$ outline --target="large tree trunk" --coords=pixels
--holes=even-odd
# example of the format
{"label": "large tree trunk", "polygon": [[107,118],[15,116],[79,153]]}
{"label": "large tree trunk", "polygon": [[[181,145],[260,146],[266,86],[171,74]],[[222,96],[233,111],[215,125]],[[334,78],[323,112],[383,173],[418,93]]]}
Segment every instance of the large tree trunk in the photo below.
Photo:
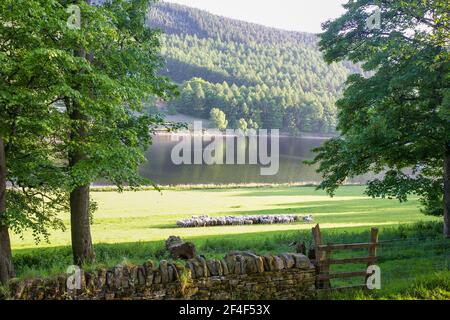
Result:
{"label": "large tree trunk", "polygon": [[74,262],[77,265],[81,266],[85,263],[91,263],[95,260],[95,256],[92,243],[90,227],[89,202],[89,185],[85,185],[77,188],[71,192],[70,197],[71,223],[71,231],[72,247]]}
{"label": "large tree trunk", "polygon": [[[92,243],[90,224],[90,215],[89,204],[90,184],[78,186],[70,193],[71,234],[73,256],[75,265],[82,266],[83,263],[91,263],[95,260],[95,256]],[[86,136],[86,128],[84,123],[88,119],[80,112],[79,107],[76,103],[72,103],[70,113],[70,117],[74,124],[71,135],[71,139],[75,146],[69,155],[69,164],[71,168],[87,158],[82,147],[83,140]]]}
{"label": "large tree trunk", "polygon": [[0,283],[4,284],[11,278],[15,276],[12,260],[12,256],[10,240],[8,226],[2,222],[5,216],[6,208],[6,179],[7,175],[6,160],[6,155],[4,142],[2,137],[0,137]]}
{"label": "large tree trunk", "polygon": [[450,238],[450,145],[447,145],[445,149],[444,166],[444,235],[446,238]]}
{"label": "large tree trunk", "polygon": [[[70,198],[71,224],[71,233],[73,257],[75,265],[81,266],[85,263],[92,263],[95,259],[95,255],[92,243],[90,224],[90,186],[89,183],[81,186],[77,186],[71,193]],[[85,122],[89,119],[81,112],[79,104],[72,102],[70,114],[70,118],[73,122],[73,126],[71,134],[71,141],[77,140],[76,147],[69,156],[69,164],[72,169],[78,163],[86,159],[86,155],[83,151],[82,143],[87,134]],[[76,53],[77,56],[85,58],[88,56],[83,48]],[[91,0],[86,0],[87,5],[91,4]],[[88,61],[92,62],[92,57],[88,57]]]}

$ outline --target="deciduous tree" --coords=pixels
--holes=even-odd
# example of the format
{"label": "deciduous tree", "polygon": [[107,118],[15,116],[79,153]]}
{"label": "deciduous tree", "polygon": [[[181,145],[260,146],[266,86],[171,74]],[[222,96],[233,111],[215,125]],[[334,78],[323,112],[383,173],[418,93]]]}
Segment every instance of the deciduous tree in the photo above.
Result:
{"label": "deciduous tree", "polygon": [[72,245],[75,263],[79,265],[93,261],[94,255],[90,230],[90,223],[92,212],[89,196],[89,184],[101,178],[106,179],[120,188],[126,184],[133,187],[150,182],[139,176],[138,168],[145,160],[144,153],[151,143],[151,135],[157,127],[173,127],[159,117],[143,113],[144,101],[150,96],[166,98],[173,93],[175,88],[167,78],[157,75],[163,63],[159,55],[159,33],[147,27],[145,17],[151,1],[147,0],[111,0],[100,6],[91,6],[83,0],[77,2],[81,9],[82,21],[81,29],[68,32],[60,42],[61,49],[73,52],[79,62],[80,67],[74,70],[67,84],[70,89],[64,99],[66,110],[70,125],[68,134],[64,140],[68,153],[68,167],[71,177],[71,192],[70,196]]}
{"label": "deciduous tree", "polygon": [[[444,0],[380,1],[358,0],[349,2],[345,5],[346,13],[338,19],[324,24],[325,31],[321,36],[320,46],[328,63],[347,59],[363,64],[363,68],[370,73],[367,77],[357,74],[349,77],[343,98],[338,101],[339,121],[338,128],[343,136],[328,141],[323,147],[316,150],[318,154],[314,162],[320,164],[319,170],[324,178],[321,187],[331,193],[348,178],[370,172],[384,172],[384,178],[371,181],[366,192],[373,197],[395,197],[404,202],[410,194],[418,195],[429,213],[444,215],[444,235],[450,238],[450,80],[449,65],[450,3]],[[379,27],[366,23],[373,12],[377,4],[381,13]]]}
{"label": "deciduous tree", "polygon": [[66,93],[65,70],[70,64],[72,56],[59,49],[55,41],[67,18],[64,8],[56,1],[19,1],[5,0],[0,3],[0,183],[0,282],[4,283],[14,275],[9,230],[19,233],[29,228],[37,241],[48,237],[48,228],[65,228],[56,213],[66,210],[67,199],[65,190],[67,175],[61,163],[54,160],[63,154],[59,144],[53,143],[57,138],[56,132],[60,132],[63,124],[63,114],[55,102]]}
{"label": "deciduous tree", "polygon": [[226,129],[228,126],[228,121],[226,120],[226,116],[224,112],[217,108],[213,108],[210,113],[210,118],[215,128],[222,130]]}

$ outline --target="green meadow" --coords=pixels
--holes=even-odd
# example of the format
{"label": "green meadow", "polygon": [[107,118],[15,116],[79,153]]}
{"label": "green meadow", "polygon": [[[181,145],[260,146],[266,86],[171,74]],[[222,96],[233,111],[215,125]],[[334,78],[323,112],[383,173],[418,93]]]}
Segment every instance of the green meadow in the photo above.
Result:
{"label": "green meadow", "polygon": [[[98,209],[93,218],[92,235],[95,243],[120,243],[164,240],[173,235],[194,239],[201,236],[219,237],[227,235],[247,235],[256,234],[264,239],[264,233],[303,230],[309,230],[312,225],[303,223],[284,225],[261,225],[212,227],[188,229],[176,228],[176,220],[206,214],[212,216],[241,215],[284,214],[314,215],[315,223],[320,223],[322,228],[339,228],[384,226],[423,221],[437,221],[438,219],[425,216],[421,213],[416,198],[404,203],[393,200],[369,198],[363,194],[364,186],[347,186],[339,190],[335,197],[331,198],[325,193],[312,187],[276,187],[228,189],[180,190],[145,191],[117,193],[113,192],[92,192],[92,198],[98,203]],[[40,243],[38,247],[70,246],[70,232],[54,231],[51,236],[48,243]],[[23,239],[14,235],[12,240],[14,249],[34,248],[35,244],[32,234],[25,234]],[[65,213],[60,216],[69,228],[69,215]]]}
{"label": "green meadow", "polygon": [[[313,187],[276,187],[216,189],[176,189],[159,191],[115,192],[93,192],[92,196],[99,206],[93,218],[92,232],[97,259],[95,265],[84,266],[88,269],[113,266],[119,263],[142,263],[149,259],[157,260],[170,258],[164,248],[164,240],[174,234],[195,243],[198,253],[210,257],[223,257],[229,250],[251,250],[259,254],[288,252],[294,250],[288,246],[293,241],[304,241],[311,246],[311,224],[301,222],[294,224],[211,227],[186,229],[175,227],[176,220],[204,214],[212,216],[276,214],[312,214],[316,223],[320,224],[326,242],[343,243],[367,241],[369,237],[370,227],[376,226],[380,228],[380,239],[384,241],[398,239],[406,240],[392,245],[384,245],[380,251],[380,264],[383,270],[383,294],[393,298],[397,295],[416,297],[408,291],[424,277],[426,281],[438,281],[443,288],[441,298],[450,293],[448,261],[450,242],[442,239],[441,232],[442,228],[441,219],[422,215],[416,198],[404,203],[394,200],[370,198],[364,195],[364,186],[348,186],[341,188],[333,198]],[[13,236],[14,260],[19,277],[46,276],[64,272],[71,263],[70,231],[55,231],[51,235],[48,243],[42,241],[37,247],[31,234]],[[363,293],[355,292],[351,298],[369,298]],[[69,214],[61,214],[65,224],[69,227]],[[441,291],[425,290],[424,297],[430,299],[429,294]],[[333,298],[349,297],[336,294]],[[411,244],[407,239],[416,239]]]}

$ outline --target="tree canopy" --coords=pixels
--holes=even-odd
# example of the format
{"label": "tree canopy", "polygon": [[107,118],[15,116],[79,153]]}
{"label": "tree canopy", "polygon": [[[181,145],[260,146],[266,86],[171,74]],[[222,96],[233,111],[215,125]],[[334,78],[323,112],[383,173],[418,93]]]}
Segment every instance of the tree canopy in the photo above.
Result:
{"label": "tree canopy", "polygon": [[216,128],[222,130],[226,129],[228,125],[228,121],[226,120],[226,116],[224,112],[217,108],[213,108],[210,113],[210,118]]}
{"label": "tree canopy", "polygon": [[[369,172],[385,172],[384,178],[371,181],[366,192],[373,197],[395,197],[404,202],[412,194],[420,196],[426,213],[445,216],[444,233],[450,235],[448,218],[450,207],[450,80],[449,66],[450,58],[448,49],[450,29],[449,13],[450,5],[447,1],[379,1],[359,0],[349,2],[345,5],[346,13],[339,18],[323,24],[325,31],[321,36],[320,47],[329,63],[348,59],[355,63],[360,63],[369,76],[354,74],[349,77],[343,97],[337,102],[338,114],[338,129],[343,136],[327,141],[324,146],[315,150],[318,154],[314,163],[320,163],[319,171],[325,177],[320,187],[332,193],[349,178]],[[375,4],[379,6],[381,17],[380,28],[368,28],[366,21],[372,15]]]}
{"label": "tree canopy", "polygon": [[[163,62],[160,56],[159,33],[145,25],[145,16],[150,0],[112,0],[100,6],[91,6],[88,1],[37,0],[17,1],[4,0],[0,6],[0,61],[2,65],[0,84],[0,283],[13,276],[9,230],[19,233],[28,228],[32,230],[37,240],[48,235],[48,227],[64,227],[56,214],[70,207],[73,248],[80,246],[74,253],[74,263],[89,262],[92,255],[89,225],[93,206],[89,206],[89,184],[102,178],[120,187],[126,185],[133,186],[152,183],[139,175],[138,168],[146,160],[144,154],[151,142],[151,135],[157,127],[178,128],[158,117],[143,113],[143,105],[148,97],[166,98],[174,93],[175,86],[165,77],[158,75]],[[78,29],[68,27],[66,5],[73,2],[80,7],[82,25]]]}

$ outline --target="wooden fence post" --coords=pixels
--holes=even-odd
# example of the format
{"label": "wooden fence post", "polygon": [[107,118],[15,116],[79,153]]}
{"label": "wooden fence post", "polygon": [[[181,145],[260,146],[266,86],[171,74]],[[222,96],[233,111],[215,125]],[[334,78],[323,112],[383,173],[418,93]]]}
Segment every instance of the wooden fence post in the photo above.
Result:
{"label": "wooden fence post", "polygon": [[[368,255],[370,260],[368,262],[367,267],[369,267],[375,263],[376,262],[376,258],[378,242],[378,237],[379,229],[377,228],[372,228],[371,231],[371,236],[370,241],[371,245],[368,250]],[[366,285],[367,283],[367,279],[368,279],[370,275],[367,275],[366,278]]]}
{"label": "wooden fence post", "polygon": [[[316,262],[315,260],[316,270],[316,275],[323,275],[321,274],[328,275],[329,273],[329,266],[327,263],[328,255],[328,251],[323,251],[320,247],[322,244],[322,237],[319,224],[312,228],[313,238],[314,236],[315,250],[315,254]],[[329,279],[325,280],[318,279],[316,282],[316,287],[322,289],[328,289],[331,287]]]}

